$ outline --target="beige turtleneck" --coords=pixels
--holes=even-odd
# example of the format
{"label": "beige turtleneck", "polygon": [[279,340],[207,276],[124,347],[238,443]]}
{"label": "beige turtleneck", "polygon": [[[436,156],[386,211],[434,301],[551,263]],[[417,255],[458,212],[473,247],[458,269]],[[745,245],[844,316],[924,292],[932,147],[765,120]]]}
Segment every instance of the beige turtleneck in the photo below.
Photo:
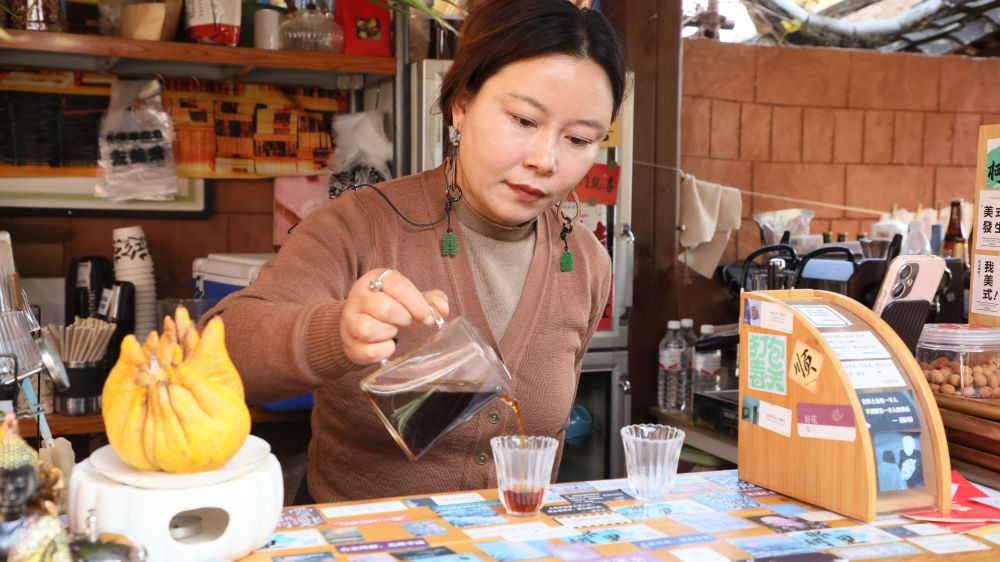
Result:
{"label": "beige turtleneck", "polygon": [[465,247],[458,250],[468,252],[477,291],[491,330],[497,342],[501,340],[513,315],[522,292],[534,251],[536,219],[517,226],[499,225],[482,216],[470,205],[461,201],[455,206],[456,216],[463,229],[462,237]]}

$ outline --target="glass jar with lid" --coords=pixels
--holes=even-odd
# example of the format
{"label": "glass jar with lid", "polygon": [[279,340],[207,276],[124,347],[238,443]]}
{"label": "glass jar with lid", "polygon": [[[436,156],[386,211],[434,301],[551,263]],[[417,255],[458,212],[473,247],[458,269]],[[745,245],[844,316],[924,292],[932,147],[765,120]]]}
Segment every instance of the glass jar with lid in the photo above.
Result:
{"label": "glass jar with lid", "polygon": [[66,27],[65,15],[60,0],[9,0],[7,3],[12,11],[8,16],[8,24],[10,28],[27,30],[60,32],[65,31]]}
{"label": "glass jar with lid", "polygon": [[316,8],[315,4],[310,3],[305,10],[299,10],[289,19],[282,23],[279,29],[279,33],[281,49],[291,50],[318,51],[332,52],[334,48],[334,22]]}
{"label": "glass jar with lid", "polygon": [[995,327],[960,324],[928,324],[924,327],[916,347],[916,358],[932,390],[936,393],[971,398],[981,398],[1000,397],[1000,328]]}

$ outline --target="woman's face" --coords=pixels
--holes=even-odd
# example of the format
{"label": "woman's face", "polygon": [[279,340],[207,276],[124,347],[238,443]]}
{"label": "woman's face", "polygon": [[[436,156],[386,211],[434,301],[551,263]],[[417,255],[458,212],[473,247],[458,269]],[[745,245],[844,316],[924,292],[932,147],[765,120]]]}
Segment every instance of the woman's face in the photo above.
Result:
{"label": "woman's face", "polygon": [[562,55],[545,55],[511,63],[487,80],[476,95],[463,98],[453,106],[453,123],[461,138],[458,161],[458,181],[463,190],[463,198],[482,215],[498,224],[515,225],[528,222],[564,198],[593,165],[599,146],[609,127],[612,114],[613,100],[609,79],[603,69],[591,60]]}

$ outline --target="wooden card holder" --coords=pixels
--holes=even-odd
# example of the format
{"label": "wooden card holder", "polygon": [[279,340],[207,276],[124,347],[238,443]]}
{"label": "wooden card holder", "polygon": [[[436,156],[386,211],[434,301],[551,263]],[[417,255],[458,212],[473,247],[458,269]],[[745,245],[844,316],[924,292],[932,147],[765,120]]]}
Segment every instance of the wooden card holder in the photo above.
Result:
{"label": "wooden card holder", "polygon": [[950,507],[951,471],[946,439],[938,407],[914,356],[893,329],[867,307],[841,294],[816,290],[744,292],[741,297],[740,336],[740,416],[738,436],[738,472],[741,479],[858,520],[871,521],[879,513],[926,508],[947,513]]}

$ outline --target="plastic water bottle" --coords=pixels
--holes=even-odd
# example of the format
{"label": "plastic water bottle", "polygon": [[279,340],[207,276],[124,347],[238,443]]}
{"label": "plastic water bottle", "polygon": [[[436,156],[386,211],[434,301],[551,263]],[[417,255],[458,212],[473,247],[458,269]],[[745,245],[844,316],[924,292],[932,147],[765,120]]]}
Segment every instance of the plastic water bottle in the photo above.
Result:
{"label": "plastic water bottle", "polygon": [[[694,392],[702,392],[720,390],[721,386],[721,349],[705,351],[694,351],[694,366],[692,374]],[[714,325],[704,324],[700,327],[701,339],[704,339],[714,334]]]}
{"label": "plastic water bottle", "polygon": [[682,411],[686,409],[689,390],[688,370],[685,364],[687,344],[681,332],[680,321],[672,320],[668,322],[668,332],[661,342],[659,356],[658,395],[660,406],[666,410],[677,411]]}
{"label": "plastic water bottle", "polygon": [[910,222],[908,230],[908,234],[902,248],[901,254],[906,255],[931,255],[931,244],[923,230],[923,222],[920,220],[915,220]]}
{"label": "plastic water bottle", "polygon": [[681,333],[685,341],[687,348],[685,352],[685,363],[689,372],[691,372],[693,365],[693,359],[694,347],[698,339],[694,330],[694,321],[690,318],[682,318],[680,321],[681,329]]}

